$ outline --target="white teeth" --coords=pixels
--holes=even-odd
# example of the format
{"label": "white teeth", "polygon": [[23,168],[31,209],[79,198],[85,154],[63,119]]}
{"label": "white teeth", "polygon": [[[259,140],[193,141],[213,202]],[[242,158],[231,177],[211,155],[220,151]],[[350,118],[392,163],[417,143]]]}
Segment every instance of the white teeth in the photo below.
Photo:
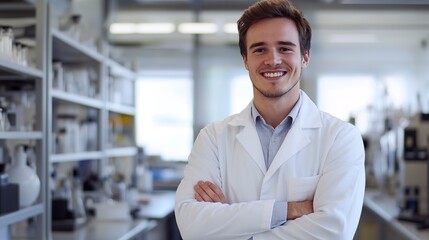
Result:
{"label": "white teeth", "polygon": [[274,78],[275,77],[279,77],[283,75],[283,72],[272,72],[268,73],[264,73],[264,75],[263,73],[264,77]]}

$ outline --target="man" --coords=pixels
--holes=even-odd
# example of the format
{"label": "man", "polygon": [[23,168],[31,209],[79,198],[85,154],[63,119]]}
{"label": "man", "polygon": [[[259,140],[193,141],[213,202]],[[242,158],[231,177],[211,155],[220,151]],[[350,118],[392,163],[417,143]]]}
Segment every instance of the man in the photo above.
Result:
{"label": "man", "polygon": [[179,229],[184,239],[317,239],[352,239],[359,221],[363,200],[365,180],[363,143],[359,132],[355,127],[319,110],[300,88],[301,71],[308,65],[310,56],[311,29],[306,19],[288,0],[263,0],[249,7],[238,21],[240,51],[253,86],[254,99],[241,113],[231,116],[223,121],[210,124],[199,133],[189,158],[184,177],[177,190],[175,211]]}

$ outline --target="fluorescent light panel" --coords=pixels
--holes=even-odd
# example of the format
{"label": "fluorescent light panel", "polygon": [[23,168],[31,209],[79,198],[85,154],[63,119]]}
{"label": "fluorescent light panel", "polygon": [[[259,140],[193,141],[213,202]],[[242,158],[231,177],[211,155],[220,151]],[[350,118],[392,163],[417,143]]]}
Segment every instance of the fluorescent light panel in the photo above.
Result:
{"label": "fluorescent light panel", "polygon": [[[176,30],[176,26],[172,23],[112,23],[109,30],[111,34],[167,34],[172,33]],[[217,24],[213,23],[186,22],[178,25],[178,32],[185,34],[212,34],[216,33],[219,29]],[[238,32],[236,23],[226,23],[223,27],[223,32],[230,34],[237,34]]]}
{"label": "fluorescent light panel", "polygon": [[217,32],[218,31],[218,27],[217,24],[213,23],[194,23],[188,22],[190,23],[183,23],[179,24],[178,29],[179,32],[185,34],[213,34]]}
{"label": "fluorescent light panel", "polygon": [[175,30],[175,25],[172,23],[139,23],[137,29],[138,33],[147,33],[162,34],[166,34],[173,33]]}
{"label": "fluorescent light panel", "polygon": [[131,34],[136,33],[136,24],[132,23],[114,23],[112,24],[111,24],[109,29],[110,33],[115,34]]}
{"label": "fluorescent light panel", "polygon": [[110,29],[109,29],[112,34],[166,34],[173,33],[175,30],[175,25],[172,23],[118,23],[115,23],[111,24]]}

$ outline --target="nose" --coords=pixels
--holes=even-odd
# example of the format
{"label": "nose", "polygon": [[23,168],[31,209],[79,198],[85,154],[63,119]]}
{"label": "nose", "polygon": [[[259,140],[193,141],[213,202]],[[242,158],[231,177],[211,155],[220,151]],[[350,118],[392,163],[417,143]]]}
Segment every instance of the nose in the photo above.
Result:
{"label": "nose", "polygon": [[267,56],[264,62],[266,65],[275,66],[281,64],[281,58],[279,53],[275,51],[270,51],[267,55]]}

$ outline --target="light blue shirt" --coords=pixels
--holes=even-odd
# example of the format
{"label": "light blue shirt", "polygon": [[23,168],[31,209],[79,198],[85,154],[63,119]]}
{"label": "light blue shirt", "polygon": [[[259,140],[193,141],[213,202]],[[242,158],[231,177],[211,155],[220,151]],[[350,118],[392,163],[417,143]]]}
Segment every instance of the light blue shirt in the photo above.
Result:
{"label": "light blue shirt", "polygon": [[[299,113],[302,103],[302,99],[300,94],[298,101],[293,108],[286,118],[284,118],[278,126],[274,128],[270,125],[268,125],[264,119],[259,113],[253,103],[252,104],[251,113],[254,120],[255,126],[260,140],[265,162],[266,169],[268,169],[277,153],[285,138],[292,126]],[[287,201],[276,201],[274,205],[272,217],[271,222],[271,228],[274,228],[278,226],[282,225],[286,222],[287,216]]]}

